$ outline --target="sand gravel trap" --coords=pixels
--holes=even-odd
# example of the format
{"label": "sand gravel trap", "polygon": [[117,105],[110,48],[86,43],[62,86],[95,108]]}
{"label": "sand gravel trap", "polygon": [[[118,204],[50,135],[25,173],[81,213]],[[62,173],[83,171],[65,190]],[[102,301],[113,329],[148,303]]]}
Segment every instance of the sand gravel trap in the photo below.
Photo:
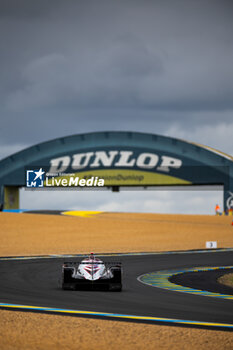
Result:
{"label": "sand gravel trap", "polygon": [[225,285],[233,288],[233,273],[228,273],[230,274],[225,274],[219,278],[218,277],[218,282]]}
{"label": "sand gravel trap", "polygon": [[160,251],[194,249],[204,249],[206,241],[218,241],[218,247],[233,247],[233,227],[231,224],[231,217],[178,215],[140,214],[112,213],[103,213],[89,218],[83,217],[60,216],[50,215],[0,213],[0,236],[1,240],[0,251],[0,255],[4,256],[13,255],[19,255],[67,253],[88,253],[91,251],[97,252]]}
{"label": "sand gravel trap", "polygon": [[33,350],[73,350],[94,349],[99,350],[103,349],[112,350],[140,350],[169,349],[180,350],[190,349],[204,350],[208,349],[215,350],[232,350],[233,340],[233,333],[226,332],[212,331],[164,326],[141,324],[79,318],[27,313],[7,311],[0,311],[0,341],[1,349],[8,350]]}
{"label": "sand gravel trap", "polygon": [[[147,251],[161,251],[205,248],[205,242],[216,240],[219,247],[233,247],[233,230],[230,217],[141,214],[103,213],[90,218],[80,217],[71,217],[25,214],[18,214],[0,213],[0,256],[21,255],[30,255],[67,253],[108,252]],[[139,324],[114,321],[86,319],[66,316],[59,316],[0,310],[0,349],[7,350],[27,349],[70,350],[94,349],[98,350],[121,349],[131,350],[158,349],[193,349],[229,350],[233,348],[233,333],[218,331],[204,330],[164,326]]]}

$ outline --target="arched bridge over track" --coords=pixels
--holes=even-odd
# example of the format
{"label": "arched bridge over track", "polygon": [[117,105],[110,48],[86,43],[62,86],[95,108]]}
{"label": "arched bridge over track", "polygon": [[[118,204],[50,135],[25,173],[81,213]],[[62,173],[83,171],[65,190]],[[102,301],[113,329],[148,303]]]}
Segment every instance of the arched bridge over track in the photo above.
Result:
{"label": "arched bridge over track", "polygon": [[205,146],[186,141],[160,135],[131,132],[108,132],[99,132],[75,135],[59,138],[33,146],[12,155],[0,161],[0,205],[6,209],[19,208],[19,188],[26,186],[26,170],[42,168],[46,172],[53,173],[59,176],[63,173],[73,173],[81,178],[87,178],[91,176],[96,176],[105,180],[105,186],[117,190],[125,186],[143,187],[158,186],[173,186],[222,185],[224,193],[224,211],[233,208],[233,158],[224,153]]}

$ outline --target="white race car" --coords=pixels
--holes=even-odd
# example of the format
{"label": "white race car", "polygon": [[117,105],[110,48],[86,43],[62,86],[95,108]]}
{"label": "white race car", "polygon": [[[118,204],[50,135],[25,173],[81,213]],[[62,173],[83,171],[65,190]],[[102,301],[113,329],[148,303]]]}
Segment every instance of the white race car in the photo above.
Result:
{"label": "white race car", "polygon": [[105,263],[101,260],[95,257],[93,253],[89,257],[84,259],[80,262],[64,262],[62,269],[62,288],[65,290],[95,289],[105,289],[113,291],[122,291],[122,274],[121,263],[110,263],[112,262]]}

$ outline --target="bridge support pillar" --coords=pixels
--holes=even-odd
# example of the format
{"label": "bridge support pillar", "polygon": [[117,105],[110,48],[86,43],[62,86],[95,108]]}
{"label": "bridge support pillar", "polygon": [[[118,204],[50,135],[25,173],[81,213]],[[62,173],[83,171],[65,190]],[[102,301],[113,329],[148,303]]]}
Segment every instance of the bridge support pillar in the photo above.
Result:
{"label": "bridge support pillar", "polygon": [[4,186],[4,202],[3,209],[19,209],[19,187],[15,186]]}
{"label": "bridge support pillar", "polygon": [[229,184],[226,186],[224,186],[224,201],[223,203],[224,207],[224,211],[230,215],[233,215],[233,166],[230,166],[229,173]]}

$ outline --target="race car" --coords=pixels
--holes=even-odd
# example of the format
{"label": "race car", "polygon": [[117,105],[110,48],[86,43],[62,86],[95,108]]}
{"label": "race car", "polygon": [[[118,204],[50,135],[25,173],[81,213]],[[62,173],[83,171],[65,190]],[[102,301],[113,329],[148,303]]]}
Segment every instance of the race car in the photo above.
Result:
{"label": "race car", "polygon": [[84,259],[80,262],[64,262],[62,269],[62,289],[66,290],[99,289],[106,289],[112,291],[122,291],[122,272],[121,263],[105,262],[95,257],[92,252],[89,257]]}

